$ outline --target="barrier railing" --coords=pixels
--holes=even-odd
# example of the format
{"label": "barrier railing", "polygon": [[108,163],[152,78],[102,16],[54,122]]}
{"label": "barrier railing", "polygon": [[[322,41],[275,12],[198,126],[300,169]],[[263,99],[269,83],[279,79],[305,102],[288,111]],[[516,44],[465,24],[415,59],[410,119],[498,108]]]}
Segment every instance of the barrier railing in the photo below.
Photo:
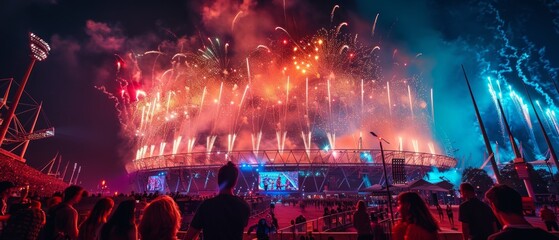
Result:
{"label": "barrier railing", "polygon": [[[297,233],[319,232],[342,231],[353,225],[353,215],[354,211],[348,211],[329,215],[310,220],[283,228],[279,229],[276,234],[279,236],[275,239],[284,239],[283,236],[288,237],[297,235]],[[378,223],[386,233],[390,233],[392,229],[392,225],[388,218]],[[377,208],[368,208],[367,211],[368,213]]]}

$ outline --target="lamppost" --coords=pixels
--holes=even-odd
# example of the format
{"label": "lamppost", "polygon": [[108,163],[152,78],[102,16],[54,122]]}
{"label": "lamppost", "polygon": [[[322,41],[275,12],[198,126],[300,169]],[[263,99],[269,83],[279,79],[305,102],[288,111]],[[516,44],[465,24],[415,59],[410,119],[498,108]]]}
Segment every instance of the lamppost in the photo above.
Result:
{"label": "lamppost", "polygon": [[20,100],[32,70],[36,61],[42,61],[46,59],[50,51],[50,47],[44,40],[32,33],[30,33],[29,36],[31,55],[30,53],[31,61],[17,91],[11,106],[10,106],[8,114],[6,118],[2,123],[0,127],[0,146],[5,139],[8,130],[12,119],[13,119],[15,112]]}
{"label": "lamppost", "polygon": [[378,135],[371,131],[370,134],[378,138],[381,151],[382,160],[384,176],[386,185],[386,188],[388,200],[389,209],[391,220],[391,222],[394,221],[394,216],[392,206],[391,194],[390,192],[387,174],[385,158],[383,148],[382,141],[387,142],[385,143],[390,144],[389,142],[381,137],[378,136]]}

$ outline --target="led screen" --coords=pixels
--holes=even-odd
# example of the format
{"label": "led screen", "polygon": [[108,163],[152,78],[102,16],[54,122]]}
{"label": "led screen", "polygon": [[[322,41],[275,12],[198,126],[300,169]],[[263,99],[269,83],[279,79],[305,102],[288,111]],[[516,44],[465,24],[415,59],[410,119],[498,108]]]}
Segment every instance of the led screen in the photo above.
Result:
{"label": "led screen", "polygon": [[149,176],[148,181],[147,187],[147,191],[152,191],[152,192],[156,191],[163,192],[165,191],[165,176],[153,175],[155,176]]}
{"label": "led screen", "polygon": [[264,191],[299,191],[298,180],[298,172],[260,172],[259,177],[259,190]]}

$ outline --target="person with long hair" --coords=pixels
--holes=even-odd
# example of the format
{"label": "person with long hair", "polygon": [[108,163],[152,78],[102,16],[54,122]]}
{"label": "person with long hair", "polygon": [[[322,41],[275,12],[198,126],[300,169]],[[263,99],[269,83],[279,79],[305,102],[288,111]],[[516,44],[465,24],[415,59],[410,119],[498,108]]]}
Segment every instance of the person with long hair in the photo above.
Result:
{"label": "person with long hair", "polygon": [[365,203],[362,199],[357,202],[357,210],[354,212],[353,217],[353,224],[357,232],[358,237],[356,238],[359,240],[368,240],[373,239],[372,232],[371,224],[369,216]]}
{"label": "person with long hair", "polygon": [[256,236],[257,240],[268,240],[270,239],[269,235],[273,230],[273,226],[270,226],[265,218],[261,218],[257,223],[252,226],[248,227],[247,235],[251,236],[249,235],[253,232],[252,231],[256,229]]}
{"label": "person with long hair", "polygon": [[79,230],[78,240],[97,240],[97,235],[102,225],[107,222],[107,219],[114,205],[114,201],[110,198],[102,198],[97,201],[89,215],[84,222],[80,225]]}
{"label": "person with long hair", "polygon": [[134,220],[135,204],[135,200],[126,200],[121,202],[117,208],[107,222],[102,227],[99,236],[99,240],[138,240],[137,228]]}
{"label": "person with long hair", "polygon": [[438,230],[440,230],[439,226],[435,219],[430,212],[427,206],[421,197],[416,192],[404,192],[399,194],[397,199],[398,203],[398,210],[402,219],[393,227],[393,240],[438,240]]}
{"label": "person with long hair", "polygon": [[177,234],[180,228],[181,220],[181,214],[178,206],[172,198],[168,196],[160,196],[146,206],[139,226],[139,232],[142,240],[173,240],[177,239]]}

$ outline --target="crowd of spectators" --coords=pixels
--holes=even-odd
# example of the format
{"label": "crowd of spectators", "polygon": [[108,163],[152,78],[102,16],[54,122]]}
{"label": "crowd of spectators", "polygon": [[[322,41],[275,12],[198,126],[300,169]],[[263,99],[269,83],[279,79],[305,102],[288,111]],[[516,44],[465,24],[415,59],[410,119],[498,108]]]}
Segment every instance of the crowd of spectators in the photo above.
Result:
{"label": "crowd of spectators", "polygon": [[31,167],[24,163],[0,154],[0,181],[9,181],[20,187],[29,187],[28,192],[34,196],[51,196],[56,192],[60,192],[68,186],[68,184],[57,178],[43,173],[34,168]]}
{"label": "crowd of spectators", "polygon": [[[180,231],[186,231],[188,228],[196,211],[203,201],[210,199],[218,195],[215,194],[211,195],[188,195],[176,192],[169,192],[162,194],[156,192],[152,193],[135,193],[133,192],[129,194],[120,193],[110,198],[115,201],[115,206],[125,200],[132,199],[136,201],[136,210],[135,215],[136,221],[140,221],[140,217],[143,213],[143,208],[149,203],[161,196],[167,196],[173,199],[176,203],[182,216],[180,227]],[[250,217],[259,217],[269,209],[271,198],[263,196],[239,196],[250,205]],[[87,215],[94,209],[94,206],[98,200],[104,198],[101,194],[94,194],[92,195],[84,194],[84,198],[75,207],[78,212],[80,222],[84,220]]]}
{"label": "crowd of spectators", "polygon": [[[240,197],[234,195],[232,190],[236,184],[238,170],[234,164],[228,164],[223,168],[217,182],[226,182],[216,195],[205,196],[187,195],[176,193],[159,194],[155,193],[142,193],[120,194],[109,197],[98,195],[91,195],[78,186],[69,186],[62,192],[55,192],[48,197],[34,196],[28,196],[26,188],[20,188],[19,182],[7,181],[0,181],[0,194],[2,198],[0,209],[0,239],[93,239],[97,240],[112,239],[176,239],[179,230],[189,230],[191,239],[203,231],[206,239],[212,239],[211,231],[221,227],[216,221],[231,225],[229,231],[222,232],[220,236],[241,235],[246,226],[251,215],[267,211],[270,206],[270,199],[262,196]],[[190,214],[192,221],[184,224]],[[239,217],[243,219],[234,220]]]}
{"label": "crowd of spectators", "polygon": [[[248,229],[249,234],[255,230],[257,239],[267,240],[271,234],[277,232],[279,228],[274,205],[269,197],[259,196],[238,197],[234,194],[239,172],[237,167],[230,162],[219,169],[217,180],[220,187],[218,194],[205,196],[176,193],[159,194],[155,193],[141,193],[121,194],[110,197],[98,195],[88,195],[83,188],[75,185],[66,187],[63,192],[54,192],[49,196],[42,197],[38,193],[30,195],[31,185],[30,181],[0,181],[0,240],[39,239],[50,240],[73,239],[94,240],[129,239],[150,240],[154,239],[175,240],[180,230],[187,230],[183,239],[196,239],[201,235],[206,239],[243,239],[244,230]],[[476,198],[474,188],[469,184],[464,182],[459,188],[464,201],[459,208],[459,219],[465,239],[525,239],[530,236],[536,239],[559,239],[542,229],[534,227],[524,218],[521,195],[510,187],[503,185],[495,185],[485,195],[485,203]],[[343,226],[348,218],[343,217],[339,220],[340,213],[351,217],[359,239],[381,239],[388,237],[379,223],[379,218],[388,218],[387,209],[371,209],[361,196],[345,196],[328,198],[311,198],[291,197],[280,199],[283,204],[298,207],[304,212],[306,206],[313,206],[318,209],[324,209],[325,225]],[[397,222],[392,229],[392,239],[399,240],[407,239],[436,240],[440,230],[439,223],[432,215],[424,199],[417,192],[401,192],[397,198]],[[546,221],[548,230],[557,229],[557,220],[553,211],[544,206],[541,213],[542,220]],[[307,220],[302,214],[292,221],[292,233],[299,232]],[[247,226],[251,216],[259,217],[262,212],[271,218],[262,218],[255,225]],[[444,218],[442,209],[438,206],[439,219]]]}
{"label": "crowd of spectators", "polygon": [[[100,195],[88,195],[81,187],[67,185],[55,177],[45,175],[19,161],[10,161],[0,161],[0,170],[4,173],[0,180],[7,180],[5,187],[0,229],[3,239],[17,239],[13,237],[20,235],[19,239],[137,239],[139,234],[144,239],[173,239],[178,230],[186,230],[191,225],[187,238],[193,238],[201,232],[216,232],[218,226],[229,225],[230,229],[218,232],[222,235],[214,236],[205,234],[207,238],[237,235],[247,226],[249,216],[264,212],[270,205],[270,199],[262,196],[240,198],[233,195],[232,191],[239,173],[235,165],[229,164],[223,167],[227,170],[217,180],[222,188],[218,194],[210,196],[188,195],[177,193],[169,193],[162,195],[155,193],[141,193],[121,194],[107,198]],[[306,206],[325,209],[325,217],[343,212],[354,211],[358,197],[353,197],[312,199],[297,197],[283,198],[281,203],[300,207],[304,211]],[[272,233],[279,228],[273,212],[270,213],[271,219],[267,221],[260,221],[258,226],[253,226],[259,235]],[[298,225],[307,221],[301,214],[293,222]],[[21,197],[7,201],[15,192],[20,193]],[[240,216],[243,221],[231,221]],[[263,222],[269,229],[263,231]],[[221,183],[225,179],[229,179],[225,185]],[[26,209],[19,213],[17,209]],[[11,205],[8,212],[7,205]],[[60,191],[65,188],[64,194]]]}

